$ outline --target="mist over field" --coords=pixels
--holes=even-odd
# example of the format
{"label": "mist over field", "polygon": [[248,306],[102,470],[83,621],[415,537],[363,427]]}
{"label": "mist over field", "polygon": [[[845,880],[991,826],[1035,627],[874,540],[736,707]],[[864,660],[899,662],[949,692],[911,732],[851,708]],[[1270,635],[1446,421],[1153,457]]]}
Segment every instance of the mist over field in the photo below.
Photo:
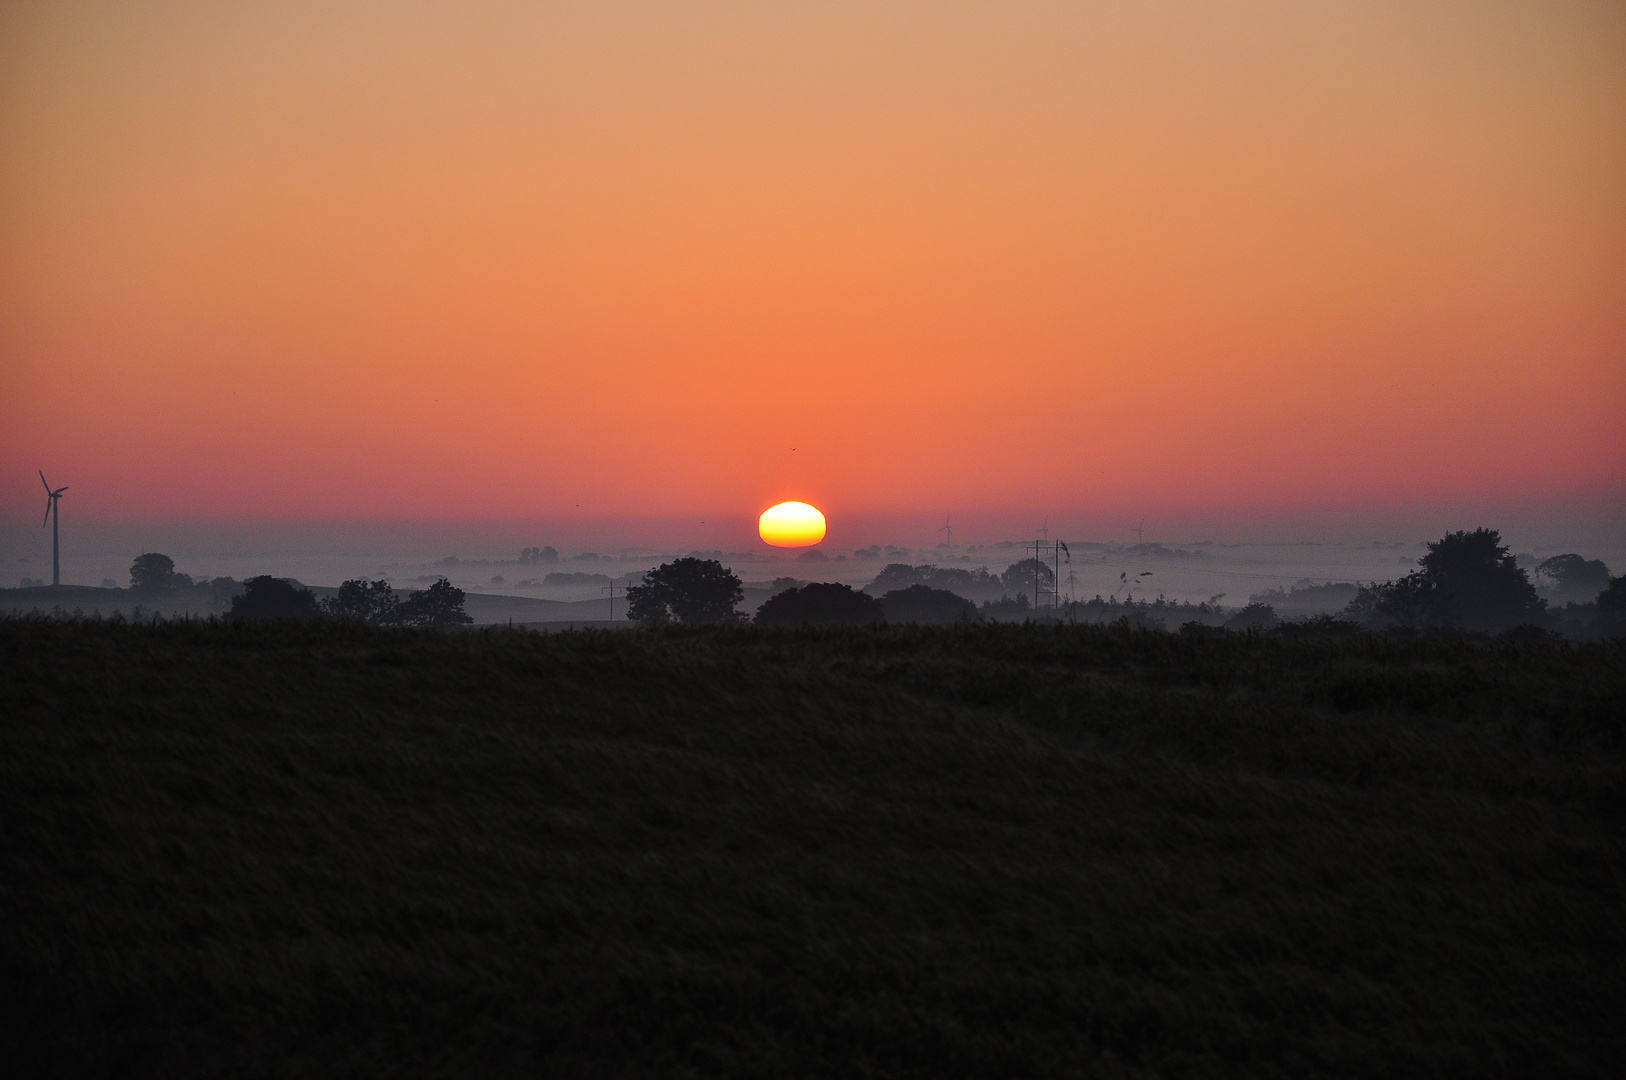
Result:
{"label": "mist over field", "polygon": [[[1062,597],[1187,601],[1239,608],[1253,596],[1333,583],[1381,582],[1404,576],[1444,527],[1474,527],[1479,520],[1437,513],[1303,516],[1175,513],[1143,518],[1114,512],[1111,525],[1088,524],[1105,515],[999,512],[835,518],[826,541],[804,549],[771,548],[756,537],[750,519],[562,519],[549,522],[151,522],[140,525],[79,520],[71,492],[63,499],[63,584],[126,587],[132,559],[146,550],[171,555],[177,570],[198,580],[270,574],[325,589],[351,579],[382,580],[403,591],[444,578],[476,598],[476,622],[625,618],[625,606],[610,601],[660,563],[688,554],[717,559],[744,581],[749,596],[741,611],[749,615],[776,581],[838,582],[862,589],[891,563],[1001,572],[1033,554],[1036,539],[1047,565],[1059,558],[1053,541],[1066,543],[1069,557],[1062,569]],[[1557,554],[1574,552],[1603,561],[1616,572],[1626,568],[1626,517],[1608,508],[1540,508],[1503,511],[1517,523],[1503,536],[1526,570]],[[50,581],[49,529],[13,522],[0,531],[1,588]],[[495,603],[500,596],[571,605],[570,610]]]}

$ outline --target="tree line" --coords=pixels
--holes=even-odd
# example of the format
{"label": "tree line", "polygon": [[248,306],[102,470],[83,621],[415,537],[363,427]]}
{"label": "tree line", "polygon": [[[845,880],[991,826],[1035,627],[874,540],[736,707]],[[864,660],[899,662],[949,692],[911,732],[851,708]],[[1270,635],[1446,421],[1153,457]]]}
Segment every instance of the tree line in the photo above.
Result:
{"label": "tree line", "polygon": [[[464,609],[465,593],[443,577],[424,590],[413,591],[402,598],[385,580],[350,579],[341,584],[336,595],[325,599],[292,581],[262,574],[239,583],[229,578],[217,578],[201,584],[230,590],[230,608],[225,618],[236,621],[258,621],[278,619],[333,619],[379,626],[449,628],[473,623]],[[172,557],[159,553],[145,553],[136,558],[130,569],[130,592],[137,597],[161,597],[200,584],[187,574],[177,572]]]}
{"label": "tree line", "polygon": [[[1037,584],[1054,588],[1054,573],[1040,561],[1030,558],[1014,563],[998,576],[987,571],[889,564],[865,592],[832,581],[798,585],[790,578],[750,617],[736,610],[744,597],[743,582],[716,559],[688,556],[659,566],[626,591],[629,620],[644,624],[866,625],[888,622],[957,623],[1026,612],[1026,595],[985,605],[983,612],[952,588],[983,589]],[[1430,544],[1415,570],[1398,580],[1361,586],[1342,614],[1349,630],[1460,630],[1489,633],[1552,628],[1557,617],[1494,529],[1453,532]],[[332,598],[322,599],[291,581],[264,575],[246,581],[232,598],[228,619],[325,618],[382,626],[454,627],[473,623],[464,609],[465,593],[443,577],[424,590],[398,597],[387,581],[347,580]],[[1610,577],[1603,563],[1567,554],[1546,561],[1538,569],[1565,594],[1579,595],[1596,588],[1594,633],[1626,634],[1626,577]],[[166,555],[142,554],[131,567],[131,591],[138,595],[158,595],[195,584]],[[1281,622],[1267,605],[1253,602],[1225,624],[1235,630],[1271,630]]]}
{"label": "tree line", "polygon": [[887,622],[950,623],[974,621],[977,617],[974,603],[952,592],[915,583],[877,597],[840,583],[816,582],[797,587],[793,582],[761,604],[753,620],[736,609],[744,595],[742,581],[716,559],[684,557],[650,571],[641,584],[627,588],[629,620],[649,625],[676,623],[714,625],[753,623],[760,626],[821,625],[873,625]]}
{"label": "tree line", "polygon": [[[1054,573],[1032,557],[1013,564],[999,576],[982,570],[889,564],[865,592],[835,582],[798,585],[790,579],[774,582],[777,590],[752,618],[736,610],[744,595],[742,581],[717,560],[687,557],[660,566],[627,591],[629,619],[646,624],[674,622],[698,624],[754,623],[762,626],[868,624],[884,622],[962,622],[1027,612],[1026,593],[978,608],[951,589],[1031,586],[1054,587]],[[1398,580],[1359,586],[1340,619],[1325,617],[1311,622],[1329,632],[1371,630],[1459,630],[1497,634],[1526,627],[1546,633],[1556,617],[1494,528],[1455,531],[1428,545],[1417,569]],[[1610,577],[1603,563],[1567,554],[1544,561],[1539,571],[1559,585],[1560,594],[1584,595],[1596,586],[1594,634],[1626,634],[1626,577]],[[1282,624],[1268,605],[1253,602],[1225,622],[1228,630],[1270,630]],[[1184,607],[1209,613],[1209,604]]]}
{"label": "tree line", "polygon": [[403,599],[397,596],[387,580],[350,579],[342,583],[335,596],[320,600],[309,589],[299,588],[287,581],[266,575],[246,580],[243,593],[233,598],[228,620],[315,619],[326,618],[377,626],[393,626],[449,629],[473,623],[464,609],[465,593],[443,577],[424,590],[414,591]]}

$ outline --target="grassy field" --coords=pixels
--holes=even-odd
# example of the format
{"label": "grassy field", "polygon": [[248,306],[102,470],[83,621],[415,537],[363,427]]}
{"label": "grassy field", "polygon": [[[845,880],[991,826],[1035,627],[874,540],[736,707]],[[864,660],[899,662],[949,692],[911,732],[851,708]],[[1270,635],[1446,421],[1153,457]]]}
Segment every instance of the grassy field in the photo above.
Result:
{"label": "grassy field", "polygon": [[5,620],[0,634],[0,1028],[11,1075],[880,1076],[1615,1076],[1626,1056],[1626,645],[1176,635],[1084,627],[439,634],[333,625],[130,625]]}

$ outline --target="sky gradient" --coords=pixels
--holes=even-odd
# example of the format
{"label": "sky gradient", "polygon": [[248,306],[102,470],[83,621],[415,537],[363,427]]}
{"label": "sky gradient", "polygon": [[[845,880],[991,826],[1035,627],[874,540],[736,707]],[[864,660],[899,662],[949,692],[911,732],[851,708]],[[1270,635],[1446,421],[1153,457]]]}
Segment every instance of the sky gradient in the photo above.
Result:
{"label": "sky gradient", "polygon": [[64,516],[359,520],[755,515],[782,499],[808,500],[831,516],[1021,507],[1347,507],[1558,498],[1608,505],[1626,490],[1626,10],[1616,3],[1480,3],[807,4],[5,3],[0,14],[0,509],[19,522],[44,503],[33,469],[72,487]]}

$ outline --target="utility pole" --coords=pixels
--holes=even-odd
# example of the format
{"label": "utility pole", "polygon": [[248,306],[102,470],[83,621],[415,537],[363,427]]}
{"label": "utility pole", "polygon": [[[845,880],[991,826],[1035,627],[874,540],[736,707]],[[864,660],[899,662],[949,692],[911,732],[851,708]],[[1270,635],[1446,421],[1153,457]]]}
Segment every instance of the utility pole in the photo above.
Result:
{"label": "utility pole", "polygon": [[1059,538],[1055,543],[1054,561],[1055,573],[1053,584],[1053,606],[1059,617],[1060,595],[1060,560],[1061,542]]}
{"label": "utility pole", "polygon": [[1042,566],[1042,562],[1040,558],[1040,541],[1036,540],[1035,547],[1034,564],[1035,590],[1033,599],[1035,616],[1036,618],[1038,612],[1040,580],[1040,571]]}
{"label": "utility pole", "polygon": [[1076,606],[1075,587],[1077,579],[1071,565],[1070,551],[1064,543],[1058,540],[1058,546],[1065,558],[1069,571],[1067,580],[1069,601],[1067,605],[1070,621],[1076,621]]}
{"label": "utility pole", "polygon": [[601,593],[607,590],[609,594],[609,621],[614,622],[614,605],[616,585],[613,581],[607,586],[601,587]]}

